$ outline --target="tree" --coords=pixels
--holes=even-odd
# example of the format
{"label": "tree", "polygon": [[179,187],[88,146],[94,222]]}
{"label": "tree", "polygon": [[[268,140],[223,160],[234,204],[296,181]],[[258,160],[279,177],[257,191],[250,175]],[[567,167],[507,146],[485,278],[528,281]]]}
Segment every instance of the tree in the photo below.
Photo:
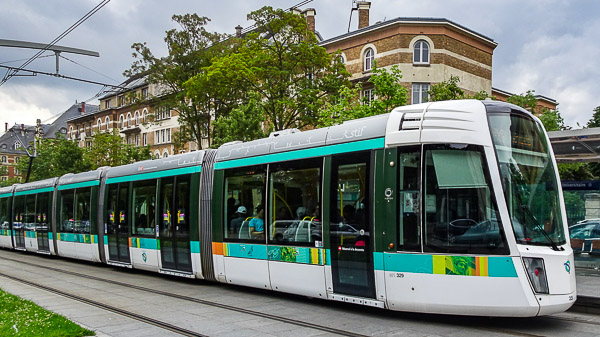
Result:
{"label": "tree", "polygon": [[[247,18],[255,22],[257,28],[245,36],[237,49],[214,59],[212,64],[206,68],[207,73],[196,75],[186,83],[187,94],[194,103],[204,94],[203,88],[208,84],[230,92],[223,96],[239,98],[240,111],[253,111],[264,116],[264,121],[266,131],[311,127],[316,124],[320,111],[341,87],[348,84],[347,79],[349,75],[339,58],[328,54],[324,48],[319,46],[316,37],[308,29],[304,18],[294,13],[268,7],[250,13]],[[214,132],[224,134],[217,129],[224,124],[218,124]]]}
{"label": "tree", "polygon": [[489,97],[488,93],[484,91],[478,92],[472,95],[466,95],[464,91],[458,86],[460,79],[458,76],[451,75],[450,79],[436,84],[431,85],[428,93],[429,95],[429,101],[433,102],[436,101],[452,100],[467,99],[474,99],[483,100]]}
{"label": "tree", "polygon": [[593,110],[594,112],[591,119],[588,121],[587,126],[589,128],[596,127],[600,127],[600,105]]}
{"label": "tree", "polygon": [[262,123],[264,123],[264,116],[259,108],[256,101],[252,100],[249,104],[233,109],[228,116],[220,116],[213,123],[215,131],[212,146],[217,147],[225,143],[233,141],[248,141],[265,137],[265,134],[262,130]]}
{"label": "tree", "polygon": [[376,63],[368,82],[373,84],[373,97],[367,97],[359,98],[364,84],[358,83],[354,87],[342,86],[335,96],[336,100],[332,102],[327,103],[320,114],[318,127],[329,126],[342,123],[344,121],[377,115],[390,112],[393,108],[407,104],[408,90],[399,83],[402,76],[398,66],[394,65],[389,70],[385,68],[377,68]]}
{"label": "tree", "polygon": [[125,77],[147,75],[149,82],[157,85],[160,89],[160,106],[175,110],[179,115],[178,121],[184,131],[179,134],[182,142],[197,139],[202,139],[202,134],[211,132],[209,126],[212,111],[218,116],[231,110],[228,102],[237,100],[218,95],[224,91],[208,82],[198,82],[197,93],[190,102],[182,85],[194,76],[200,74],[210,65],[213,58],[220,56],[234,45],[230,40],[220,43],[224,35],[207,31],[205,27],[210,20],[206,17],[201,17],[196,14],[172,15],[172,20],[180,25],[180,29],[172,29],[166,32],[165,42],[168,49],[168,55],[164,57],[155,57],[145,43],[134,43],[132,47],[135,60],[129,70],[124,71]]}
{"label": "tree", "polygon": [[125,144],[117,129],[113,129],[111,133],[96,133],[92,136],[91,147],[85,152],[84,157],[91,165],[92,170],[104,166],[116,166],[128,164],[133,162],[152,158],[148,147],[136,147],[130,144]]}
{"label": "tree", "polygon": [[528,90],[525,94],[513,95],[507,98],[507,102],[517,105],[533,113],[534,113],[537,105],[537,100],[534,95],[535,90]]}
{"label": "tree", "polygon": [[[61,176],[67,173],[74,173],[83,172],[91,169],[92,165],[86,159],[84,155],[84,149],[79,147],[73,142],[64,138],[60,133],[57,133],[55,139],[41,139],[37,149],[37,156],[33,161],[29,181],[34,181]],[[29,168],[29,158],[23,157],[17,164],[17,169],[25,176]]]}

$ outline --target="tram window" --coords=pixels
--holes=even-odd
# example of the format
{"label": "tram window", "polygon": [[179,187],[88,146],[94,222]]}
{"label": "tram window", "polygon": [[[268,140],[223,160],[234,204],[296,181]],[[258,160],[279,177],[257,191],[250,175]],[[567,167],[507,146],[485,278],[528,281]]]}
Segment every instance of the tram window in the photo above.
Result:
{"label": "tram window", "polygon": [[25,203],[25,196],[17,196],[14,200],[14,220],[13,224],[14,228],[22,228],[24,219]]}
{"label": "tram window", "polygon": [[156,189],[156,180],[145,180],[147,181],[137,182],[133,189],[134,213],[133,234],[139,236],[155,236],[155,211]]}
{"label": "tram window", "polygon": [[73,232],[74,226],[74,190],[66,190],[61,192],[61,213],[59,225],[60,227],[60,232]]}
{"label": "tram window", "polygon": [[475,253],[508,254],[507,244],[498,213],[496,203],[492,191],[484,155],[481,147],[462,145],[449,145],[447,146],[431,146],[425,147],[425,186],[424,193],[425,221],[424,236],[425,250],[435,252]]}
{"label": "tram window", "polygon": [[28,231],[33,231],[35,228],[35,209],[36,197],[35,193],[30,195],[26,195],[25,198],[25,209],[23,223],[24,229]]}
{"label": "tram window", "polygon": [[42,193],[38,194],[36,207],[36,230],[40,230],[44,231],[48,230],[48,211],[49,205],[50,193]]}
{"label": "tram window", "polygon": [[297,245],[303,245],[308,244],[314,246],[316,241],[321,241],[322,236],[321,207],[321,176],[322,158],[286,163],[270,165],[269,184],[269,240],[278,243],[287,243]]}
{"label": "tram window", "polygon": [[81,189],[76,189],[75,198],[76,196],[75,209],[75,215],[73,225],[73,231],[76,233],[90,234],[90,225],[91,221],[90,217],[91,195],[91,188],[83,188]]}
{"label": "tram window", "polygon": [[[259,241],[264,241],[264,203],[266,171],[266,166],[256,166],[227,170],[225,174],[225,201],[224,205],[225,239]],[[256,225],[254,233],[250,232],[250,222]],[[260,223],[262,220],[262,234],[261,236]],[[252,221],[253,217],[257,219]]]}
{"label": "tram window", "polygon": [[9,229],[10,227],[10,210],[9,206],[10,198],[0,198],[0,229]]}
{"label": "tram window", "polygon": [[189,196],[190,192],[190,175],[186,175],[182,176],[176,176],[176,190],[175,199],[176,213],[173,215],[177,218],[174,219],[176,224],[176,236],[185,237],[189,237],[189,206],[190,200]]}
{"label": "tram window", "polygon": [[398,249],[404,251],[421,251],[420,211],[420,191],[421,155],[420,148],[412,148],[402,149],[399,154],[398,167],[399,186],[398,188],[399,194],[398,235]]}

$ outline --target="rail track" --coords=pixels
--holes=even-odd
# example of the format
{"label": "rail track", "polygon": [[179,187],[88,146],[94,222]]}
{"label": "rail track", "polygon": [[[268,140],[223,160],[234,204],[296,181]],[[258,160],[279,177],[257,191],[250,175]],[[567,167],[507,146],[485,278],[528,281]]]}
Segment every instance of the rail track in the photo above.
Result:
{"label": "rail track", "polygon": [[[10,261],[24,265],[101,282],[113,285],[196,303],[207,306],[231,311],[297,326],[342,336],[367,336],[355,332],[317,324],[309,322],[252,310],[205,299],[201,299],[152,288],[142,286],[95,276],[51,266],[26,261],[19,259],[3,257],[2,261]],[[207,336],[200,333],[178,327],[172,324],[107,304],[83,297],[58,289],[0,272],[0,276],[41,289],[127,317],[186,336]],[[516,336],[532,337],[545,335],[509,329],[499,326],[484,326],[476,324],[470,324],[468,320],[464,320],[460,316],[459,321],[471,328],[483,332],[488,332]],[[543,317],[538,320],[552,319],[577,324],[600,326],[600,321],[595,321],[582,318],[555,315],[550,317]],[[381,315],[393,317],[396,312],[381,311]],[[431,318],[424,321],[435,320],[435,318]],[[79,261],[68,261],[77,263]]]}

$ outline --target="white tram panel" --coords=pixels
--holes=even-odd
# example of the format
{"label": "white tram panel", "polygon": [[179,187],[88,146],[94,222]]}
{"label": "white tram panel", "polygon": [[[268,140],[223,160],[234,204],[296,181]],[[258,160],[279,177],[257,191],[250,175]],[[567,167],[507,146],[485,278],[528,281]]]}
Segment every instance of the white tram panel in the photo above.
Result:
{"label": "white tram panel", "polygon": [[270,282],[273,290],[324,299],[327,298],[326,292],[324,266],[307,264],[285,262],[273,261],[269,261]]}
{"label": "white tram panel", "polygon": [[253,287],[271,290],[271,287],[269,275],[269,267],[266,259],[252,259],[233,257],[224,257],[225,274],[228,283]]}

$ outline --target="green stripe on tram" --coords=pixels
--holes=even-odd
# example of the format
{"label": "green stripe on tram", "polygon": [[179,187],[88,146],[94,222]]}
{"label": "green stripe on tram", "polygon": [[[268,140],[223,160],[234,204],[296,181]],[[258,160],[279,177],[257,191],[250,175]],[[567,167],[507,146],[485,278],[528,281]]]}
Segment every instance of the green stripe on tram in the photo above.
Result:
{"label": "green stripe on tram", "polygon": [[45,187],[47,188],[31,189],[33,190],[19,191],[15,192],[15,196],[27,195],[40,193],[47,192],[52,192],[54,191],[54,187]]}
{"label": "green stripe on tram", "polygon": [[285,152],[231,160],[228,161],[216,162],[214,166],[215,170],[262,164],[274,162],[293,160],[314,157],[325,156],[335,154],[344,153],[383,148],[385,143],[383,136],[382,138],[378,138],[354,142],[330,145],[293,151]]}
{"label": "green stripe on tram", "polygon": [[93,181],[88,181],[76,183],[62,185],[58,186],[58,190],[65,190],[70,189],[87,187],[94,186],[98,186],[99,184],[99,180],[91,180]]}
{"label": "green stripe on tram", "polygon": [[108,178],[106,181],[106,184],[125,182],[152,179],[171,176],[187,174],[201,172],[201,165],[196,165],[198,166],[193,166],[175,169],[153,172],[134,174],[136,175],[130,175],[119,177]]}
{"label": "green stripe on tram", "polygon": [[517,277],[516,270],[511,257],[487,256],[459,256],[397,253],[386,253],[374,252],[374,270],[427,274],[499,277]]}
{"label": "green stripe on tram", "polygon": [[11,197],[12,195],[12,193],[3,193],[5,194],[0,194],[0,198]]}

